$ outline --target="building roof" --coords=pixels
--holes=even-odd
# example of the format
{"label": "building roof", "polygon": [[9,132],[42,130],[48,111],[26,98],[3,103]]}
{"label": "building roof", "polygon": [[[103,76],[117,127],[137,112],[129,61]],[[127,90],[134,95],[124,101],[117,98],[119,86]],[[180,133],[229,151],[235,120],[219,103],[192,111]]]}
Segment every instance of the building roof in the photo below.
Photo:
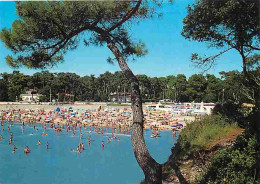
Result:
{"label": "building roof", "polygon": [[110,93],[110,96],[118,96],[116,95],[122,96],[126,95],[127,96],[131,96],[131,93],[126,92],[126,93],[123,92],[119,92],[118,95],[115,91],[115,93]]}
{"label": "building roof", "polygon": [[[24,96],[28,96],[31,97],[33,95],[31,94],[20,94],[20,97]],[[34,98],[36,96],[42,96],[39,94],[33,94]]]}

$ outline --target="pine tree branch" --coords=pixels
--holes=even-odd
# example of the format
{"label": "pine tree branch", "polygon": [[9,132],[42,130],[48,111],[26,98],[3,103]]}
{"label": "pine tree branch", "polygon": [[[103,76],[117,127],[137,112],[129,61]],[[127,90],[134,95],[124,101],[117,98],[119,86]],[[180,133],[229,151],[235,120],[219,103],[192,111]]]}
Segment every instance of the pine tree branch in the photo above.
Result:
{"label": "pine tree branch", "polygon": [[248,47],[254,50],[260,50],[260,48],[254,47],[250,45],[245,45],[243,46]]}
{"label": "pine tree branch", "polygon": [[119,27],[126,21],[134,15],[138,10],[141,4],[142,0],[139,0],[136,5],[132,10],[125,14],[121,21],[117,23],[111,27],[107,30],[106,29],[106,33],[107,31],[108,33],[112,31],[118,27]]}

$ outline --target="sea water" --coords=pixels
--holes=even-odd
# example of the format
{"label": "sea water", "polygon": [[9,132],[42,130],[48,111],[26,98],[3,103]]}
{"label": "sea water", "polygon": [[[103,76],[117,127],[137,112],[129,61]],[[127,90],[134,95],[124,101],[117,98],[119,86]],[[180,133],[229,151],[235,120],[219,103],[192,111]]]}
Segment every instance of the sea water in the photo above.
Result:
{"label": "sea water", "polygon": [[[110,133],[102,135],[94,132],[86,134],[84,129],[82,129],[83,135],[82,141],[78,130],[74,137],[72,132],[67,133],[64,129],[62,133],[57,133],[52,129],[48,128],[45,132],[49,136],[42,136],[44,129],[37,124],[38,131],[34,130],[32,126],[25,125],[24,132],[22,132],[21,124],[15,123],[11,127],[9,123],[4,123],[4,132],[0,132],[0,134],[5,138],[0,141],[0,184],[28,184],[32,183],[43,184],[60,184],[79,184],[83,183],[96,184],[138,184],[144,177],[143,173],[138,164],[134,155],[131,143],[131,137],[123,134],[117,135],[120,139],[120,141],[112,139],[110,143],[107,143],[108,137],[112,137]],[[170,131],[160,131],[161,138],[151,138],[151,131],[147,129],[144,133],[146,144],[149,149],[150,153],[155,160],[160,163],[164,163],[168,158],[171,152],[171,149],[176,140]],[[83,142],[85,146],[85,151],[81,153],[71,152],[71,148],[75,150],[80,142]],[[25,145],[29,147],[31,151],[28,155],[24,154]],[[8,145],[11,132],[14,136],[12,145]],[[87,137],[91,134],[91,146],[87,145]],[[18,148],[13,155],[12,152],[14,143]],[[105,145],[104,150],[101,149],[101,143],[103,140]],[[47,140],[49,144],[49,150],[45,149]],[[41,142],[41,146],[36,145],[39,139]],[[10,132],[7,131],[9,125]],[[107,132],[112,132],[109,128]]]}

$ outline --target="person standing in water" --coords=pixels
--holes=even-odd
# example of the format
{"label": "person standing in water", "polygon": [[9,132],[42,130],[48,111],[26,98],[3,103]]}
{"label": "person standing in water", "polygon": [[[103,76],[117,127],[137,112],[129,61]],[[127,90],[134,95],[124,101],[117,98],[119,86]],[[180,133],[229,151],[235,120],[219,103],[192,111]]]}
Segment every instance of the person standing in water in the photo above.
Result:
{"label": "person standing in water", "polygon": [[38,146],[42,145],[41,144],[40,140],[38,140]]}
{"label": "person standing in water", "polygon": [[49,147],[49,143],[47,141],[46,145],[46,149],[50,148]]}
{"label": "person standing in water", "polygon": [[84,152],[85,146],[84,148],[84,143],[81,144],[81,148]]}
{"label": "person standing in water", "polygon": [[12,144],[12,140],[10,139],[8,143],[8,145],[11,145]]}
{"label": "person standing in water", "polygon": [[101,148],[103,151],[104,149],[104,141],[102,141]]}
{"label": "person standing in water", "polygon": [[89,138],[86,140],[90,141],[91,137],[91,135],[87,137]]}
{"label": "person standing in water", "polygon": [[14,147],[12,151],[13,155],[14,154],[17,148],[15,144]]}
{"label": "person standing in water", "polygon": [[28,146],[27,145],[24,149],[24,153],[26,154],[30,153],[30,150]]}
{"label": "person standing in water", "polygon": [[10,138],[11,143],[13,139],[13,133],[11,133]]}
{"label": "person standing in water", "polygon": [[81,132],[80,134],[80,139],[84,138],[83,137],[83,134]]}
{"label": "person standing in water", "polygon": [[176,132],[174,128],[172,131],[173,140],[175,138],[176,134]]}

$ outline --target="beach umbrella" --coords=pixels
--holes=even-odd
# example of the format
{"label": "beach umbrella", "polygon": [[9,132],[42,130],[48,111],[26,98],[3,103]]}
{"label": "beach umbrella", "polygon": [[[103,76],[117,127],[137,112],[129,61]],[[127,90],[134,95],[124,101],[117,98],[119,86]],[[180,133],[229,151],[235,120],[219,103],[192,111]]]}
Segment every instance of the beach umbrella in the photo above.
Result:
{"label": "beach umbrella", "polygon": [[57,107],[56,110],[58,112],[60,112],[60,107]]}

